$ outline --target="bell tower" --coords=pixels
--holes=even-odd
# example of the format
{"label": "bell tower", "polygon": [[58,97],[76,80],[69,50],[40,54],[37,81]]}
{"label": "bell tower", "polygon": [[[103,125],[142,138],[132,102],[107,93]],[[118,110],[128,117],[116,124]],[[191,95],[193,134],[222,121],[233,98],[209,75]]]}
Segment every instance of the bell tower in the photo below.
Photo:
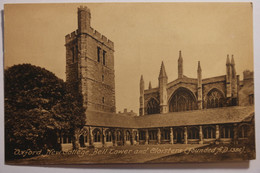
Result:
{"label": "bell tower", "polygon": [[75,31],[65,36],[66,56],[66,79],[69,86],[71,90],[75,93],[82,93],[83,99],[83,104],[86,110],[106,112],[116,112],[115,101],[115,84],[114,61],[114,43],[98,32],[91,27],[91,14],[90,9],[82,6],[78,8],[78,29]]}

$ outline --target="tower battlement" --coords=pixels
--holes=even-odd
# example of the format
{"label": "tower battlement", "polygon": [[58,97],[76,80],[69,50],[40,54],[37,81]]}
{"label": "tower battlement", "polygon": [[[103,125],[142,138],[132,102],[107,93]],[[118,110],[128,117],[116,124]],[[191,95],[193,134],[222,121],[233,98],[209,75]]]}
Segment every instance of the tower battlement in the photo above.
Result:
{"label": "tower battlement", "polygon": [[[109,48],[113,50],[114,50],[114,43],[104,35],[103,35],[99,32],[96,30],[94,30],[91,26],[89,29],[89,32],[87,33],[86,34],[92,37]],[[77,30],[70,33],[65,36],[65,40],[66,44],[70,43],[72,41],[76,38],[77,38],[80,33],[79,34],[78,28]]]}
{"label": "tower battlement", "polygon": [[252,71],[246,70],[243,72],[243,78],[244,80],[253,79],[253,77],[254,75]]}
{"label": "tower battlement", "polygon": [[80,6],[79,8],[78,6],[78,11],[86,11],[90,13],[90,9],[86,6]]}
{"label": "tower battlement", "polygon": [[78,34],[78,30],[72,32],[71,33],[66,35],[65,38],[65,40],[66,44],[72,41],[76,38]]}

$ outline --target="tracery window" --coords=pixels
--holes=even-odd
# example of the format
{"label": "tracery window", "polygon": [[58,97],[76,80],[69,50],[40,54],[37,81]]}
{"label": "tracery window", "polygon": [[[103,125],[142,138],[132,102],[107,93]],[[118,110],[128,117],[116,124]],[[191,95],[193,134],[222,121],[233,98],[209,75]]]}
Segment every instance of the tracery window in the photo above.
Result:
{"label": "tracery window", "polygon": [[157,140],[157,131],[155,130],[150,130],[149,133],[149,139],[152,140]]}
{"label": "tracery window", "polygon": [[145,140],[145,135],[146,137],[145,131],[139,131],[139,140]]}
{"label": "tracery window", "polygon": [[163,129],[161,132],[161,139],[164,140],[170,140],[170,130],[168,129]]}
{"label": "tracery window", "polygon": [[234,127],[230,126],[227,125],[223,127],[221,131],[221,138],[233,138],[234,135],[233,128]]}
{"label": "tracery window", "polygon": [[196,100],[192,93],[192,92],[185,88],[178,88],[174,93],[170,101],[169,106],[169,112],[176,112],[192,110],[197,109],[196,102]]}
{"label": "tracery window", "polygon": [[198,128],[192,127],[193,128],[189,128],[188,133],[188,139],[199,139],[199,132]]}
{"label": "tracery window", "polygon": [[240,138],[247,138],[248,136],[249,126],[247,125],[241,125],[243,126],[239,127],[239,133],[238,131],[239,137]]}
{"label": "tracery window", "polygon": [[223,107],[224,105],[224,97],[222,93],[218,90],[216,89],[212,89],[207,95],[207,99],[206,104],[207,102],[207,108],[212,108]]}
{"label": "tracery window", "polygon": [[123,139],[122,132],[121,131],[117,131],[117,141],[122,141]]}
{"label": "tracery window", "polygon": [[212,127],[205,127],[203,130],[203,137],[206,139],[211,139],[216,137],[216,134],[214,133],[216,133],[214,128]]}
{"label": "tracery window", "polygon": [[160,109],[159,104],[154,98],[151,98],[148,103],[147,106],[147,114],[155,114],[160,113]]}
{"label": "tracery window", "polygon": [[106,130],[105,134],[106,136],[106,140],[107,142],[111,142],[112,140],[112,134],[110,130]]}
{"label": "tracery window", "polygon": [[130,133],[127,129],[126,134],[126,141],[130,141]]}
{"label": "tracery window", "polygon": [[99,129],[95,129],[93,132],[94,140],[94,142],[101,142],[101,133]]}

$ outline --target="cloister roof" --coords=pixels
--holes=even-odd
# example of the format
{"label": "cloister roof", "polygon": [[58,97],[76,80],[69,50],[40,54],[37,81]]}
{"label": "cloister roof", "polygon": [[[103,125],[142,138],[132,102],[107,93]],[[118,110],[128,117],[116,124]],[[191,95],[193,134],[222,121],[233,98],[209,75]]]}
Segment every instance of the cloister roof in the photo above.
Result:
{"label": "cloister roof", "polygon": [[121,114],[109,113],[90,111],[86,112],[87,121],[86,125],[95,126],[109,127],[132,128],[151,128],[160,127],[181,126],[204,125],[215,124],[238,123],[238,122],[251,121],[254,114],[254,106],[240,107],[242,106],[235,106],[233,107],[228,107],[209,109],[197,110],[182,112],[172,112],[164,114],[156,114],[141,116],[132,116]]}

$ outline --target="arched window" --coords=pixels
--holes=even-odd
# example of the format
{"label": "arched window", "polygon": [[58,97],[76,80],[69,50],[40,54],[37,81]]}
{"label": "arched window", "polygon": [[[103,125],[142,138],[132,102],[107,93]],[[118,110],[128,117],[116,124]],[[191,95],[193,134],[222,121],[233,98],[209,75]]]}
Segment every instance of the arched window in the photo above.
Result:
{"label": "arched window", "polygon": [[221,131],[221,138],[233,138],[234,134],[233,130],[233,126],[229,125],[225,125],[225,127],[224,125]]}
{"label": "arched window", "polygon": [[243,125],[239,127],[239,132],[238,130],[239,138],[247,138],[248,136],[249,126],[247,125]]}
{"label": "arched window", "polygon": [[105,134],[106,136],[106,142],[111,142],[112,140],[112,134],[110,130],[106,130]]}
{"label": "arched window", "polygon": [[139,131],[139,140],[145,140],[145,135],[146,137],[145,131]]}
{"label": "arched window", "polygon": [[168,129],[163,129],[161,132],[161,139],[164,140],[170,140],[170,130]]}
{"label": "arched window", "polygon": [[176,112],[192,110],[197,109],[196,103],[196,99],[191,91],[185,88],[178,88],[173,94],[169,103],[169,112]]}
{"label": "arched window", "polygon": [[188,139],[199,139],[199,132],[198,128],[194,127],[190,128],[189,127],[188,134]]}
{"label": "arched window", "polygon": [[85,145],[84,136],[82,135],[80,135],[79,139],[80,147],[85,147]]}
{"label": "arched window", "polygon": [[149,130],[149,139],[152,140],[157,140],[157,131],[155,130]]}
{"label": "arched window", "polygon": [[214,133],[216,133],[214,128],[212,127],[205,127],[203,130],[203,135],[205,139],[211,139],[216,137],[216,134]]}
{"label": "arched window", "polygon": [[213,89],[207,94],[207,98],[206,102],[207,104],[207,108],[212,108],[223,107],[224,105],[224,97],[222,93],[217,89],[213,88],[215,89]]}
{"label": "arched window", "polygon": [[127,129],[126,134],[126,141],[130,141],[130,133]]}
{"label": "arched window", "polygon": [[147,104],[147,114],[155,114],[160,113],[160,109],[159,104],[154,98],[151,98]]}
{"label": "arched window", "polygon": [[121,131],[117,131],[117,141],[122,141],[123,139],[122,132]]}
{"label": "arched window", "polygon": [[101,142],[101,133],[99,129],[95,129],[93,132],[94,140],[94,142]]}
{"label": "arched window", "polygon": [[88,135],[86,133],[85,139],[85,143],[89,142],[88,141]]}
{"label": "arched window", "polygon": [[177,143],[182,143],[182,140],[184,136],[184,133],[182,128],[177,128],[173,130],[174,134],[174,139],[175,139]]}
{"label": "arched window", "polygon": [[134,133],[135,141],[137,141],[137,132],[135,131]]}

